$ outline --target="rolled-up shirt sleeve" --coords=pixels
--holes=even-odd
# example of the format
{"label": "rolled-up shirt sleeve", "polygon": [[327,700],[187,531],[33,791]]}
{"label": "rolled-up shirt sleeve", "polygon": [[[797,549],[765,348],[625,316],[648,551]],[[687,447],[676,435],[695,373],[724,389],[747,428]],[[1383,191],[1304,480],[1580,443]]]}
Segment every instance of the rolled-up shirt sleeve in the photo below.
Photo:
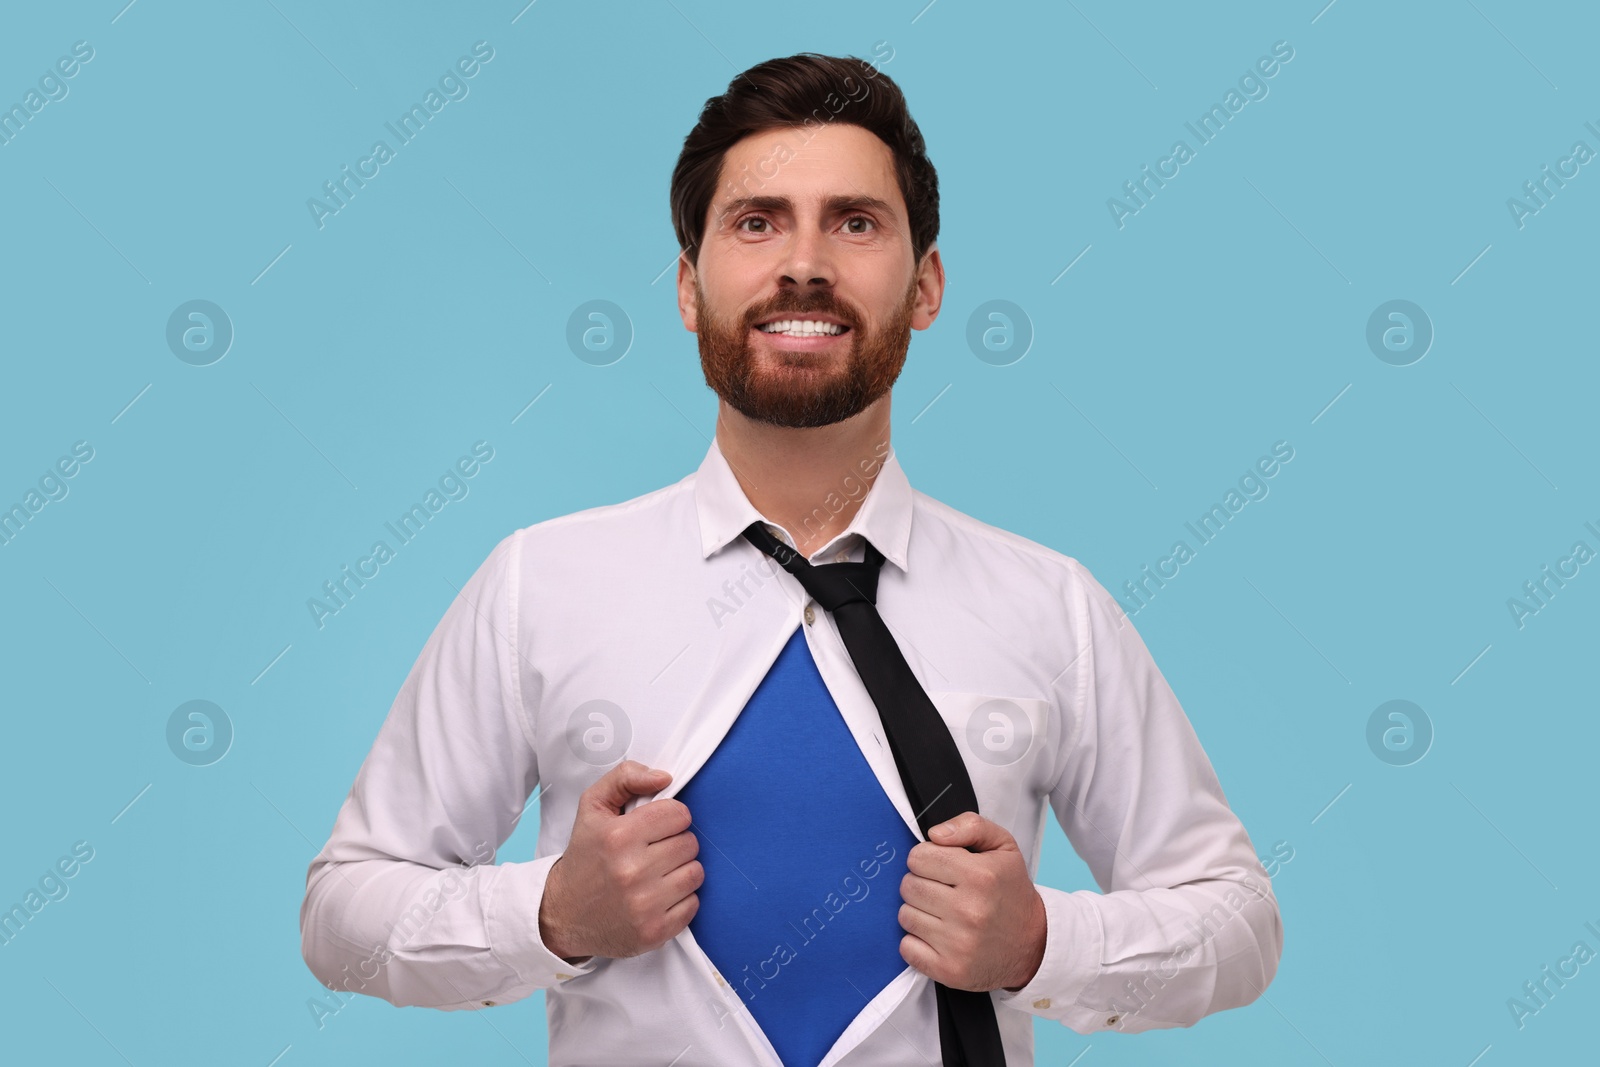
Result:
{"label": "rolled-up shirt sleeve", "polygon": [[1184,712],[1126,614],[1081,564],[1071,561],[1077,577],[1074,612],[1081,644],[1073,667],[1058,680],[1058,695],[1079,717],[1075,738],[1064,744],[1048,804],[1102,891],[1068,891],[1036,884],[1046,909],[1047,933],[1043,962],[1030,982],[1015,991],[994,990],[996,1002],[1062,1023],[1080,1034],[1110,1029],[1126,1032],[1189,1026],[1211,1013],[1252,1003],[1274,978],[1282,951],[1282,925],[1275,894],[1243,826],[1229,807],[1214,770]]}
{"label": "rolled-up shirt sleeve", "polygon": [[325,847],[310,864],[301,915],[302,955],[314,975],[328,988],[376,996],[396,1005],[458,1010],[511,1002],[595,968],[595,961],[575,965],[553,954],[540,938],[538,915],[546,879],[559,854],[524,862],[494,863],[496,851],[514,829],[539,781],[528,703],[540,695],[523,689],[538,674],[518,665],[519,531],[502,540],[454,597],[405,680],[343,804]]}

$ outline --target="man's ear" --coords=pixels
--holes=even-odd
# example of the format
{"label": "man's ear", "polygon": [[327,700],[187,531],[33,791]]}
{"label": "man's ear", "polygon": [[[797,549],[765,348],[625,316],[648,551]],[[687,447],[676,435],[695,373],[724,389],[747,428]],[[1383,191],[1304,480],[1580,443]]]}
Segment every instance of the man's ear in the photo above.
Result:
{"label": "man's ear", "polygon": [[940,311],[945,284],[945,274],[939,251],[935,242],[924,254],[916,280],[917,293],[911,324],[914,329],[924,330],[931,326]]}
{"label": "man's ear", "polygon": [[695,292],[696,288],[695,267],[689,262],[687,252],[680,251],[677,264],[677,289],[679,310],[686,329],[690,332],[698,332]]}

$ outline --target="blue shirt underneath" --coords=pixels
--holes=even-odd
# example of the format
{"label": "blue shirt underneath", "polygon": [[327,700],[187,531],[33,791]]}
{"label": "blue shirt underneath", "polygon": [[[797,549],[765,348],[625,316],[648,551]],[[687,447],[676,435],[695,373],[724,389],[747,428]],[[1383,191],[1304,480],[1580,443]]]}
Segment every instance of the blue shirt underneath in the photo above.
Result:
{"label": "blue shirt underneath", "polygon": [[787,1067],[814,1067],[870,999],[906,967],[898,948],[905,933],[897,921],[908,851],[917,841],[887,797],[850,732],[817,669],[801,628],[797,628],[715,752],[676,796],[690,811],[705,875],[691,932],[721,974],[738,992]]}

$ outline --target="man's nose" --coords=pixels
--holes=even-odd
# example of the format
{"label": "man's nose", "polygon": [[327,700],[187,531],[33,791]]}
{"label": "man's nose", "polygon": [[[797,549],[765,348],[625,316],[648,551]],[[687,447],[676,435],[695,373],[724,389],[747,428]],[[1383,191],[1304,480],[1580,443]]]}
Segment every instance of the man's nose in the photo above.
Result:
{"label": "man's nose", "polygon": [[792,233],[785,245],[779,266],[780,284],[805,290],[832,286],[836,280],[832,249],[817,223],[808,223],[800,226]]}

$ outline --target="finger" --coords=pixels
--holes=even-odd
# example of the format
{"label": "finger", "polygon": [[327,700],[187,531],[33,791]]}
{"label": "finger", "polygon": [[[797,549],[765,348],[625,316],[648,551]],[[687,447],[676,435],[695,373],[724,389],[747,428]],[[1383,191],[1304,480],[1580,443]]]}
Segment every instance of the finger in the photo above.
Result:
{"label": "finger", "polygon": [[923,878],[953,887],[960,884],[964,873],[971,865],[976,854],[960,847],[944,846],[922,842],[914,846],[907,855],[907,870]]}
{"label": "finger", "polygon": [[945,846],[957,846],[983,852],[1009,848],[1016,851],[1015,839],[1005,828],[975,812],[964,812],[952,819],[930,828],[929,840],[933,843]]}
{"label": "finger", "polygon": [[909,873],[902,878],[900,893],[902,900],[924,912],[939,918],[943,918],[953,915],[959,892],[949,885]]}
{"label": "finger", "polygon": [[682,832],[648,843],[645,848],[644,858],[647,866],[664,872],[671,871],[695,859],[698,855],[699,849],[697,836],[689,832]]}
{"label": "finger", "polygon": [[702,865],[696,859],[670,872],[664,879],[667,897],[674,906],[686,898],[697,893],[704,883],[704,873]]}
{"label": "finger", "polygon": [[909,933],[900,940],[899,948],[902,959],[916,970],[938,982],[944,973],[941,960],[937,952],[925,941],[913,934]]}
{"label": "finger", "polygon": [[646,802],[620,818],[627,821],[645,843],[654,843],[688,831],[692,824],[692,819],[686,805],[675,799],[669,799]]}
{"label": "finger", "polygon": [[667,918],[674,929],[679,931],[690,923],[698,912],[699,904],[699,899],[697,894],[691,892],[677,902],[665,912]]}
{"label": "finger", "polygon": [[914,936],[931,946],[940,940],[941,920],[906,902],[901,906],[897,914],[898,923],[905,932]]}
{"label": "finger", "polygon": [[622,807],[634,796],[643,796],[660,791],[671,781],[671,775],[666,771],[650,768],[630,758],[609,771],[584,791],[583,795],[589,805],[612,814],[621,814]]}

